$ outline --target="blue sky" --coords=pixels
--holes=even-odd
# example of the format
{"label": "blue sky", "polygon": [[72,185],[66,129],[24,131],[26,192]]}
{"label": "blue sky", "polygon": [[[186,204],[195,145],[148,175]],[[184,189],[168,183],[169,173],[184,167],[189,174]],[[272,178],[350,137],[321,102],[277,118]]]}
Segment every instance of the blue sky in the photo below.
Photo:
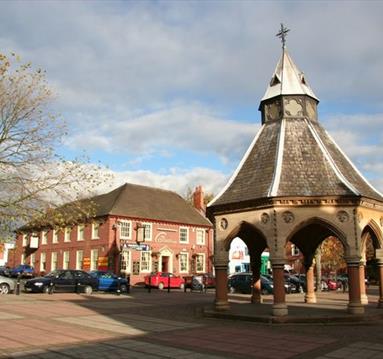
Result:
{"label": "blue sky", "polygon": [[47,77],[56,94],[54,109],[64,117],[70,128],[70,133],[58,151],[69,159],[86,151],[92,162],[100,162],[111,169],[115,175],[112,186],[128,181],[175,190],[182,194],[187,188],[202,184],[208,192],[217,193],[234,170],[260,126],[259,104],[281,53],[281,44],[275,36],[282,22],[291,29],[287,41],[288,51],[298,66],[304,73],[319,100],[320,121],[362,172],[379,190],[383,191],[383,48],[382,44],[383,24],[383,1],[309,1],[186,1],[1,1],[0,6],[0,48],[3,53],[16,52],[25,60],[47,70]]}

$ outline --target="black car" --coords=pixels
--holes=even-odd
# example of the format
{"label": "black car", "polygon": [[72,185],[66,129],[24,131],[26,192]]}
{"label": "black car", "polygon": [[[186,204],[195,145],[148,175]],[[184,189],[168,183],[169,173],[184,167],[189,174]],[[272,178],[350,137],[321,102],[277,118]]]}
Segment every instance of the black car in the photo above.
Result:
{"label": "black car", "polygon": [[[250,294],[252,291],[251,287],[252,283],[252,273],[237,273],[230,276],[228,280],[228,288],[231,293],[241,293]],[[267,278],[261,275],[260,280],[261,278],[261,290],[262,294],[273,294],[273,283]]]}
{"label": "black car", "polygon": [[56,270],[51,272],[43,277],[38,277],[27,281],[24,287],[27,292],[41,292],[45,293],[60,292],[83,292],[89,295],[98,288],[98,279],[93,277],[86,272],[81,270]]}

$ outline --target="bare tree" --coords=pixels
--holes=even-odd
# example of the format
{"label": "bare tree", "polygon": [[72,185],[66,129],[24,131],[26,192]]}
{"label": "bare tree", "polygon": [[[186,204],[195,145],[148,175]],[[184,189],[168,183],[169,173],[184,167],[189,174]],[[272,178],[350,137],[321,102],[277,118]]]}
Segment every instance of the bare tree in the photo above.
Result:
{"label": "bare tree", "polygon": [[40,69],[33,69],[30,63],[23,64],[14,54],[7,56],[0,54],[0,239],[10,236],[11,231],[24,222],[33,222],[37,224],[39,220],[50,221],[53,226],[66,220],[62,217],[79,216],[69,211],[63,211],[59,213],[51,210],[71,200],[73,210],[77,210],[83,214],[91,214],[91,206],[78,200],[102,180],[97,167],[88,165],[82,161],[77,160],[67,161],[57,155],[56,151],[66,133],[65,124],[61,117],[55,115],[51,112],[50,105],[53,99],[53,95],[46,81],[45,72]]}

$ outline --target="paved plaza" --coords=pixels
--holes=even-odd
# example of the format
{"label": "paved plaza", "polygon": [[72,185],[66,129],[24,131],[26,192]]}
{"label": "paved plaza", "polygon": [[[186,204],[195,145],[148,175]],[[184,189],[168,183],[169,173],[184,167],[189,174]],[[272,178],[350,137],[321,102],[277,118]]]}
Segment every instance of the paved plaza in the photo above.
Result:
{"label": "paved plaza", "polygon": [[[214,292],[203,293],[174,291],[170,293],[153,290],[150,294],[141,288],[134,288],[129,295],[120,296],[98,293],[91,296],[72,294],[33,294],[0,296],[0,321],[2,328],[0,335],[0,358],[191,358],[261,358],[265,359],[280,358],[324,359],[339,358],[383,358],[383,323],[376,314],[377,289],[369,288],[370,303],[366,312],[372,315],[371,320],[360,322],[310,323],[270,324],[254,322],[248,320],[207,318],[202,315],[202,308],[210,307],[214,299]],[[337,311],[339,317],[350,318],[345,312],[347,293],[334,292],[319,294],[317,306],[303,304],[303,294],[287,295],[290,310],[306,317],[323,315],[327,311]],[[249,295],[232,295],[231,302],[236,311],[244,316],[254,311],[268,310],[273,297],[266,295],[263,307],[247,304]]]}

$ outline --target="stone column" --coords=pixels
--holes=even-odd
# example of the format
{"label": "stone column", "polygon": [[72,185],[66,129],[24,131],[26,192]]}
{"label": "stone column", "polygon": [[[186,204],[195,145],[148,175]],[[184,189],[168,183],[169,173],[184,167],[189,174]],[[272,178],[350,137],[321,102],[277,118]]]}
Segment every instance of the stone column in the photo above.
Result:
{"label": "stone column", "polygon": [[228,295],[228,290],[227,285],[228,287],[227,268],[228,270],[227,264],[215,264],[216,287],[215,302],[215,306],[216,310],[229,310]]}
{"label": "stone column", "polygon": [[366,293],[365,276],[365,261],[361,261],[360,264],[359,271],[360,281],[361,299],[361,303],[364,305],[368,304],[368,298]]}
{"label": "stone column", "polygon": [[285,299],[285,290],[284,283],[285,285],[284,274],[284,261],[276,261],[272,261],[273,281],[273,286],[274,284],[273,291],[274,301],[272,309],[272,314],[275,316],[284,316],[288,314],[288,310]]}
{"label": "stone column", "polygon": [[383,308],[383,258],[378,258],[378,264],[377,262],[378,267],[379,283],[379,293],[378,306],[379,308]]}
{"label": "stone column", "polygon": [[255,259],[251,259],[251,269],[253,274],[252,289],[252,293],[251,302],[254,303],[260,303],[262,302],[261,291],[260,268],[261,270],[261,260],[260,256],[256,256],[256,258]]}
{"label": "stone column", "polygon": [[349,282],[349,300],[348,309],[349,313],[354,314],[364,314],[364,308],[361,302],[360,272],[360,260],[347,261],[348,278]]}
{"label": "stone column", "polygon": [[314,280],[314,267],[312,258],[308,258],[307,261],[305,258],[304,266],[305,264],[306,278],[306,286],[305,299],[304,299],[306,303],[315,303],[317,302],[316,298]]}

